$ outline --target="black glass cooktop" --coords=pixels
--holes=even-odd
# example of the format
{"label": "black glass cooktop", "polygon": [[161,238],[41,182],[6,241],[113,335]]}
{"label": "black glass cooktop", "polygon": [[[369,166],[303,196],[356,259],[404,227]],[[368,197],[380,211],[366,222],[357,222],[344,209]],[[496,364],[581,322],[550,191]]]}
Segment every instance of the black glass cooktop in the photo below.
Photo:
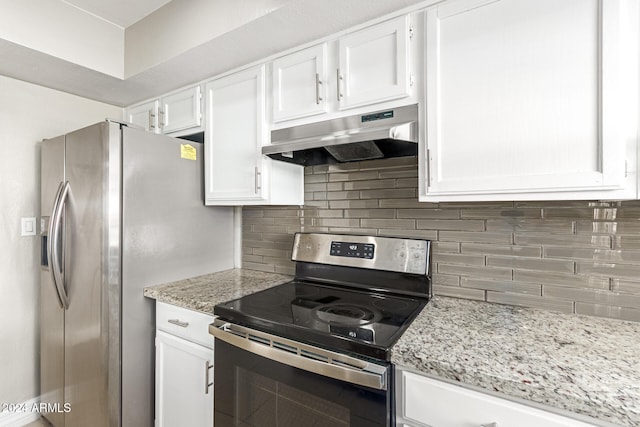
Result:
{"label": "black glass cooktop", "polygon": [[304,281],[295,280],[281,285],[215,306],[214,314],[227,321],[291,339],[331,349],[383,360],[390,360],[389,350],[427,302],[427,299],[376,293]]}

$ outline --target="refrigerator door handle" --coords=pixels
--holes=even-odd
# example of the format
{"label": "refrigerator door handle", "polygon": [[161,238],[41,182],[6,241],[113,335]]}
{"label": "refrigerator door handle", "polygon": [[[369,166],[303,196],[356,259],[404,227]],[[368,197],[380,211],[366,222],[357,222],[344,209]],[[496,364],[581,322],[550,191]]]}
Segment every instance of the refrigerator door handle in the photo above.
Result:
{"label": "refrigerator door handle", "polygon": [[49,228],[49,243],[47,249],[50,262],[50,272],[59,297],[59,302],[62,308],[67,309],[69,304],[68,297],[64,285],[64,276],[60,264],[60,258],[58,250],[58,244],[60,227],[62,219],[62,214],[69,190],[69,181],[60,183],[55,200]]}
{"label": "refrigerator door handle", "polygon": [[49,223],[48,226],[48,238],[46,247],[47,257],[51,279],[53,285],[56,290],[57,299],[59,304],[61,308],[64,308],[56,282],[56,277],[54,274],[54,264],[52,258],[53,249],[56,245],[54,244],[53,237],[54,224],[57,222],[55,216],[64,185],[64,182],[60,182],[55,196]]}

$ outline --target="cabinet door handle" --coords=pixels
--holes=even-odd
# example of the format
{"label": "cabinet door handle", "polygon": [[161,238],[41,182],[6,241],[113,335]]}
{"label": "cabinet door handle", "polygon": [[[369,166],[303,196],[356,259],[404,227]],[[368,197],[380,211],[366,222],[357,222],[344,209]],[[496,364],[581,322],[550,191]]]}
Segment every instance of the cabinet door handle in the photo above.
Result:
{"label": "cabinet door handle", "polygon": [[431,164],[430,151],[428,148],[426,151],[426,169],[427,167],[426,176],[426,181],[427,179],[426,185],[428,189],[431,185],[431,172],[432,174],[431,168]]}
{"label": "cabinet door handle", "polygon": [[255,193],[258,195],[261,189],[261,173],[258,167],[256,166],[254,170],[255,178]]}
{"label": "cabinet door handle", "polygon": [[189,323],[187,322],[183,322],[178,319],[169,319],[168,322],[175,325],[185,328],[189,326]]}
{"label": "cabinet door handle", "polygon": [[205,394],[209,394],[209,388],[214,384],[212,380],[210,383],[209,376],[209,372],[213,367],[213,365],[207,360],[205,364]]}
{"label": "cabinet door handle", "polygon": [[490,422],[492,423],[481,424],[480,427],[498,427],[498,423],[496,422]]}
{"label": "cabinet door handle", "polygon": [[155,115],[150,109],[149,112],[149,129],[155,129],[154,118],[155,120]]}
{"label": "cabinet door handle", "polygon": [[343,80],[343,76],[342,78],[339,67],[337,70],[337,79],[336,83],[337,91],[337,97],[339,101],[341,99],[343,95],[341,92],[341,81]]}
{"label": "cabinet door handle", "polygon": [[165,114],[164,110],[159,110],[159,127],[160,129],[164,128],[165,124],[164,122]]}
{"label": "cabinet door handle", "polygon": [[321,96],[321,92],[320,88],[322,84],[322,82],[318,73],[316,73],[316,104],[319,105],[322,100],[323,100]]}

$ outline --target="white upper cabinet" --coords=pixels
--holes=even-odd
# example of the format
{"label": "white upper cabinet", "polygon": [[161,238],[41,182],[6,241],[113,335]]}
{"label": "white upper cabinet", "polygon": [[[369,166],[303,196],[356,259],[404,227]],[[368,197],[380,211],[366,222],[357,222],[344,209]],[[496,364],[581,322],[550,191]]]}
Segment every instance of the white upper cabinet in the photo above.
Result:
{"label": "white upper cabinet", "polygon": [[168,94],[159,99],[143,103],[126,109],[125,114],[125,120],[143,127],[145,130],[157,133],[173,134],[180,133],[190,133],[202,130],[202,96],[201,87],[200,85]]}
{"label": "white upper cabinet", "polygon": [[636,198],[636,135],[637,67],[637,50],[632,49],[636,39],[629,24],[626,0],[450,0],[427,10],[425,31],[426,109],[426,148],[423,152],[421,201],[464,200],[627,198]]}
{"label": "white upper cabinet", "polygon": [[303,204],[303,167],[296,165],[273,161],[261,153],[262,145],[268,140],[265,125],[265,65],[260,65],[209,82],[206,86],[206,96],[207,102],[205,146],[205,203],[210,205],[279,204]]}
{"label": "white upper cabinet", "polygon": [[187,129],[200,127],[202,124],[202,114],[201,109],[202,101],[201,86],[191,88],[165,96],[161,100],[161,109],[159,114],[161,131],[164,133],[171,133]]}
{"label": "white upper cabinet", "polygon": [[326,94],[326,82],[327,44],[323,43],[274,60],[272,64],[272,83],[273,121],[275,122],[326,113],[327,109]]}
{"label": "white upper cabinet", "polygon": [[410,15],[403,15],[290,54],[275,59],[271,64],[272,123],[277,124],[294,119],[307,118],[306,122],[324,120],[343,115],[342,111],[397,100],[411,96],[412,73],[410,55],[412,27]]}
{"label": "white upper cabinet", "polygon": [[158,121],[159,101],[156,100],[148,102],[126,109],[124,120],[130,123],[140,126],[146,130],[156,133],[159,133],[158,128]]}
{"label": "white upper cabinet", "polygon": [[339,38],[339,67],[337,71],[338,85],[336,94],[339,99],[340,110],[409,96],[410,92],[409,42],[410,36],[409,16],[405,15]]}
{"label": "white upper cabinet", "polygon": [[236,199],[253,200],[263,200],[265,162],[261,155],[261,147],[265,132],[264,125],[264,67],[260,66],[212,81],[206,85],[207,99],[207,131],[205,137],[205,185],[207,202],[220,201],[228,201]]}

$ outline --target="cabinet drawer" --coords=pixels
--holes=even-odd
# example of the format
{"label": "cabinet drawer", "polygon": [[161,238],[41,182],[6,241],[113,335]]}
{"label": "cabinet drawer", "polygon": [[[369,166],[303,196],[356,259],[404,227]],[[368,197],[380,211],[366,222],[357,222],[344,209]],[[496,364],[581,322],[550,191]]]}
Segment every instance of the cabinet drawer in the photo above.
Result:
{"label": "cabinet drawer", "polygon": [[505,399],[408,372],[402,372],[402,395],[400,412],[406,423],[410,425],[449,427],[491,425],[496,422],[499,427],[587,427],[593,425],[560,415]]}
{"label": "cabinet drawer", "polygon": [[214,339],[208,332],[208,325],[213,322],[214,318],[212,316],[191,310],[160,302],[156,302],[156,328],[182,338],[205,346],[213,349]]}

